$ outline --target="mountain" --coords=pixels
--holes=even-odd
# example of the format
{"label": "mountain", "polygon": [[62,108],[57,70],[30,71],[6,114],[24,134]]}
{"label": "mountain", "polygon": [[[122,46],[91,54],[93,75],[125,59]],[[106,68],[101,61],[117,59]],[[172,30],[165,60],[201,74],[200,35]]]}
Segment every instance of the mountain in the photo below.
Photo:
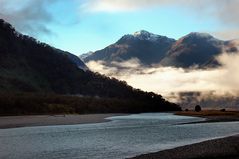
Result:
{"label": "mountain", "polygon": [[79,57],[68,52],[57,49],[58,52],[62,54],[65,54],[72,62],[76,64],[78,68],[84,70],[85,71],[89,70],[87,66],[85,64]]}
{"label": "mountain", "polygon": [[198,33],[194,32],[187,35],[183,37],[176,41],[176,40],[163,36],[153,34],[146,31],[140,31],[130,35],[126,35],[124,36],[114,44],[109,46],[104,49],[97,51],[93,53],[85,54],[81,57],[85,62],[101,60],[109,63],[113,61],[123,61],[135,58],[139,59],[142,64],[147,65],[159,64],[163,66],[183,67],[186,68],[194,66],[204,66],[213,67],[218,66],[218,62],[216,61],[215,57],[224,51],[229,52],[236,52],[237,48],[234,46],[232,41],[225,41],[219,40],[210,35],[206,33]]}
{"label": "mountain", "polygon": [[166,55],[161,61],[160,64],[164,66],[184,67],[185,68],[190,67],[195,65],[200,66],[210,66],[210,67],[218,65],[217,60],[216,62],[215,57],[223,52],[225,48],[229,49],[231,52],[233,49],[238,50],[233,46],[229,46],[230,41],[225,41],[219,40],[215,38],[209,34],[205,33],[195,33],[195,32],[187,35],[179,39],[171,48]]}
{"label": "mountain", "polygon": [[164,36],[156,35],[143,30],[142,31],[136,32],[133,34],[126,35],[124,36],[114,44],[111,45],[102,50],[96,51],[95,53],[85,54],[81,57],[85,62],[101,60],[109,63],[113,61],[122,61],[129,60],[133,58],[137,58],[143,63],[141,64],[149,65],[160,62],[162,58],[164,58],[166,54],[171,47],[175,42],[175,40],[173,39],[168,38]]}
{"label": "mountain", "polygon": [[[145,92],[131,87],[124,82],[95,73],[94,73],[86,69],[84,70],[78,68],[85,68],[84,63],[70,53],[59,50],[28,36],[20,34],[8,23],[3,20],[0,20],[0,96],[4,96],[0,103],[0,110],[4,111],[7,105],[11,105],[10,113],[14,110],[19,109],[21,101],[15,96],[8,100],[9,104],[6,104],[4,98],[9,97],[8,94],[17,93],[35,93],[48,94],[50,93],[64,95],[79,95],[85,97],[97,97],[102,100],[95,101],[101,103],[108,102],[108,104],[101,104],[102,108],[115,103],[110,100],[103,100],[106,99],[113,98],[118,99],[118,105],[125,104],[127,100],[132,102],[129,105],[131,109],[137,111],[137,105],[143,106],[138,108],[142,110],[152,111],[154,107],[154,110],[180,110],[179,106],[163,99],[162,96],[152,93]],[[49,109],[52,109],[52,103],[56,103],[56,111],[59,108],[65,108],[64,103],[58,103],[59,99],[67,97],[60,97],[57,101],[55,97],[52,99],[48,99],[42,100],[42,104],[49,102]],[[78,106],[82,105],[81,100],[80,99],[77,104],[76,102],[66,99],[74,109],[78,109]],[[85,109],[91,110],[93,99],[84,99],[86,107]],[[37,104],[36,109],[37,111],[39,107],[37,101],[43,99],[37,99],[38,95],[35,95],[32,99],[31,105]],[[122,108],[111,108],[120,112],[126,112],[121,109],[127,110],[127,108]],[[26,103],[29,96],[22,96]],[[94,112],[104,112],[96,108]],[[23,112],[26,104],[22,102]],[[16,99],[16,101],[12,101],[12,99]]]}
{"label": "mountain", "polygon": [[82,53],[79,57],[80,59],[84,59],[88,57],[93,54],[95,53],[91,51],[88,52],[83,54]]}
{"label": "mountain", "polygon": [[[79,78],[84,78],[84,71],[77,67],[76,63],[69,59],[70,54],[54,48],[46,44],[42,43],[33,38],[23,35],[19,33],[9,24],[2,20],[0,22],[0,82],[0,90],[12,91],[41,91],[45,92],[68,93],[74,93],[81,88],[77,85]],[[83,61],[82,63],[81,67],[84,67]]]}

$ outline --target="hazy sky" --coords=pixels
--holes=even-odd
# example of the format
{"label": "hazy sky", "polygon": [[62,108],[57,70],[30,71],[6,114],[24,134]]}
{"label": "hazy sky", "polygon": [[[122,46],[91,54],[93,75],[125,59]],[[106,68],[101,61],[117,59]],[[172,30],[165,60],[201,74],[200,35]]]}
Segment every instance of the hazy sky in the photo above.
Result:
{"label": "hazy sky", "polygon": [[122,35],[135,32],[143,29],[158,34],[174,38],[178,38],[192,32],[208,32],[221,38],[228,39],[238,37],[239,17],[239,11],[236,6],[239,6],[239,0],[0,0],[0,17],[10,22],[21,32],[35,37],[56,47],[73,53],[78,55],[89,51],[93,51],[103,48],[119,39]]}

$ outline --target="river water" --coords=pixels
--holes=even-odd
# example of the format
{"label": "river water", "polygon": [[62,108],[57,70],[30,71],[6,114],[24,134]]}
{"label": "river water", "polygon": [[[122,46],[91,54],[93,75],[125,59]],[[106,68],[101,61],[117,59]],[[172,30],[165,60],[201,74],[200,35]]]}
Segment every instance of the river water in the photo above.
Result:
{"label": "river water", "polygon": [[0,129],[0,158],[3,159],[122,159],[128,157],[132,157],[136,155],[163,150],[216,138],[232,135],[239,133],[239,122],[187,124],[180,124],[183,123],[201,121],[205,119],[193,117],[176,116],[170,113],[148,113],[146,114],[142,114],[114,117],[110,117],[111,121],[105,123],[62,126],[27,127],[23,128],[5,129]]}

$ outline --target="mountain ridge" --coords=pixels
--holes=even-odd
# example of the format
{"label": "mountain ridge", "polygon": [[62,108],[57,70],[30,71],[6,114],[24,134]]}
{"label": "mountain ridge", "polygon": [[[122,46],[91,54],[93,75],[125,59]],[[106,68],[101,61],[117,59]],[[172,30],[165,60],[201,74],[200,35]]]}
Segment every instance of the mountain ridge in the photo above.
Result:
{"label": "mountain ridge", "polygon": [[[217,39],[211,35],[207,33],[192,32],[182,37],[177,40],[164,36],[158,35],[142,30],[132,34],[128,34],[121,37],[116,43],[112,44],[105,48],[89,54],[84,54],[81,58],[84,62],[95,61],[103,61],[110,66],[110,63],[113,61],[121,62],[129,60],[133,58],[139,59],[141,63],[147,66],[158,64],[164,66],[181,67],[188,68],[194,66],[203,67],[208,66],[205,64],[210,63],[209,67],[215,67],[219,65],[216,61],[215,56],[217,56],[224,51],[229,52],[235,52],[239,50],[233,44],[233,40],[224,41]],[[209,61],[214,61],[213,63]]]}
{"label": "mountain ridge", "polygon": [[[91,54],[88,56],[81,56],[81,57],[84,62],[88,62],[92,60],[102,60],[109,63],[112,61],[119,61],[117,62],[128,60],[132,58],[137,58],[145,65],[150,65],[153,63],[158,63],[165,55],[168,50],[175,41],[174,39],[169,38],[165,36],[161,36],[144,31],[140,31],[133,34],[129,34],[125,35],[122,37],[115,43],[103,49]],[[144,53],[147,52],[147,54]]]}

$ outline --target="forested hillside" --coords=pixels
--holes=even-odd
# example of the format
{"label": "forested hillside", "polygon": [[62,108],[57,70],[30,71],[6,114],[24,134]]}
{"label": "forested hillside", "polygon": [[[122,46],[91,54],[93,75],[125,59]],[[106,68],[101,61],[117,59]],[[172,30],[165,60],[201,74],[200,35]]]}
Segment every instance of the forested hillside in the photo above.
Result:
{"label": "forested hillside", "polygon": [[[160,110],[176,110],[180,107],[166,101],[159,95],[152,93],[143,92],[143,91],[135,89],[128,85],[124,82],[114,79],[89,71],[80,69],[78,65],[73,61],[68,56],[57,49],[40,42],[33,38],[20,34],[9,24],[2,20],[0,20],[0,90],[4,95],[8,94],[12,96],[12,100],[9,100],[10,104],[5,102],[4,106],[9,105],[9,108],[19,106],[14,101],[14,94],[24,93],[28,92],[28,93],[68,95],[79,95],[82,97],[91,97],[116,99],[136,101],[140,101],[146,105],[151,106],[153,104],[161,107]],[[41,103],[49,103],[47,102],[42,102],[46,100],[44,98]],[[27,97],[24,94],[23,100]],[[4,97],[2,101],[4,101]]]}

